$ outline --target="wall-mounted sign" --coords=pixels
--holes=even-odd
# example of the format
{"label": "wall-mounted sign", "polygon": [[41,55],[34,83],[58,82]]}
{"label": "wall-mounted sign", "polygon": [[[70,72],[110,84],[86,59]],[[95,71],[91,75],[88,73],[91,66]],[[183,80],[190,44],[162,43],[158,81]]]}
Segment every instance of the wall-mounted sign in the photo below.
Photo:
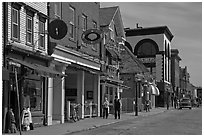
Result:
{"label": "wall-mounted sign", "polygon": [[58,40],[59,40],[65,37],[67,33],[67,27],[66,23],[62,20],[58,19],[56,19],[52,21],[49,25],[48,31],[51,38]]}
{"label": "wall-mounted sign", "polygon": [[155,63],[156,62],[156,58],[137,58],[143,63]]}
{"label": "wall-mounted sign", "polygon": [[90,29],[86,31],[82,34],[82,36],[81,37],[84,43],[89,44],[95,44],[99,43],[102,39],[103,38],[102,33],[103,32],[97,29]]}

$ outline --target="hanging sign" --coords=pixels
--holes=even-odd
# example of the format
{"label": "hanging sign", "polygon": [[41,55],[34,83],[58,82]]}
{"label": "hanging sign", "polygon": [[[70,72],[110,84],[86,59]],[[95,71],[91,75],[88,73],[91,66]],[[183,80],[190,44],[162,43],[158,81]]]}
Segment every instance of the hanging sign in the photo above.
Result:
{"label": "hanging sign", "polygon": [[58,19],[56,19],[52,21],[49,25],[48,31],[51,38],[58,40],[59,40],[65,37],[67,33],[67,27],[66,23],[62,20]]}
{"label": "hanging sign", "polygon": [[100,43],[103,37],[102,35],[102,31],[101,31],[97,29],[90,29],[86,31],[82,34],[82,36],[81,37],[83,42],[87,44],[95,44]]}
{"label": "hanging sign", "polygon": [[154,58],[137,58],[143,63],[155,63],[156,61],[156,59]]}

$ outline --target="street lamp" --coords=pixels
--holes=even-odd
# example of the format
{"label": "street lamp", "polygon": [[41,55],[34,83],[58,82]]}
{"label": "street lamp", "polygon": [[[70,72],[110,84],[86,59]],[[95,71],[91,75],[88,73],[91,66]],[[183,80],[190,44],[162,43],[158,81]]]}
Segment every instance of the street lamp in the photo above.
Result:
{"label": "street lamp", "polygon": [[[137,77],[135,77],[135,89],[136,87],[135,92],[135,116],[138,116],[138,102],[137,104],[138,100],[138,96],[137,92],[139,91],[137,91],[138,87],[138,84],[136,84],[141,82],[141,79]],[[139,90],[140,90],[140,89],[139,88]]]}
{"label": "street lamp", "polygon": [[137,81],[135,82],[136,84],[135,97],[135,116],[138,116],[138,104],[137,101],[138,103],[137,99],[138,95],[137,94]]}

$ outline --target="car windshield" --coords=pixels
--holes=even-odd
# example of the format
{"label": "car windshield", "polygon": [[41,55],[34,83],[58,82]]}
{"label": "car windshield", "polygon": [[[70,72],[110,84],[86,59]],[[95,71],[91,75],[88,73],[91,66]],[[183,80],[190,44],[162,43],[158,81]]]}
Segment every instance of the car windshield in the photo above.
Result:
{"label": "car windshield", "polygon": [[190,100],[188,99],[183,99],[180,101],[184,102],[188,102]]}

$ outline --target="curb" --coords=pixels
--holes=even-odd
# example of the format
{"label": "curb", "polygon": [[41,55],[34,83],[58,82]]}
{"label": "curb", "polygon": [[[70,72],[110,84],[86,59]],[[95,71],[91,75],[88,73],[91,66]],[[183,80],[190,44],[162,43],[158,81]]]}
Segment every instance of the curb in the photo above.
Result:
{"label": "curb", "polygon": [[[167,111],[169,110],[164,109],[164,110],[154,113],[150,113],[146,115],[139,115],[136,117],[124,119],[125,120],[115,121],[111,122],[99,125],[93,125],[92,127],[86,128],[80,130],[67,132],[66,134],[70,134],[79,132],[84,131],[86,131],[94,129],[105,126],[117,123],[122,122],[122,121],[132,119],[141,117],[145,117],[155,115],[166,112]],[[144,113],[143,111],[142,113]]]}

